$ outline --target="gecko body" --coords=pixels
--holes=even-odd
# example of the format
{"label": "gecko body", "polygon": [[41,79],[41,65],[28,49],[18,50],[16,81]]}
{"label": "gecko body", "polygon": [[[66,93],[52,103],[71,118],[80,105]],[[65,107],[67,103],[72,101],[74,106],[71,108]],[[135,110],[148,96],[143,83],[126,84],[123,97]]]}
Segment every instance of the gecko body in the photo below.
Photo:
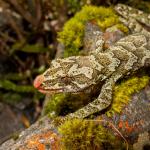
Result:
{"label": "gecko body", "polygon": [[[133,34],[127,36],[121,39],[112,46],[111,46],[102,53],[101,48],[100,48],[86,56],[74,56],[62,59],[56,59],[52,61],[50,68],[46,70],[43,74],[39,76],[35,79],[34,86],[40,91],[44,93],[57,93],[68,92],[75,93],[79,92],[84,91],[99,83],[103,83],[99,96],[93,101],[82,108],[73,113],[69,114],[68,117],[73,118],[73,117],[80,118],[84,118],[90,115],[103,110],[110,106],[112,100],[112,96],[113,88],[116,82],[121,78],[131,73],[132,73],[145,66],[150,66],[150,34],[137,22],[136,17],[129,19],[125,23],[129,25],[129,28],[133,30]],[[137,26],[138,28],[134,30],[133,26]],[[138,31],[143,31],[139,34]],[[126,18],[123,19],[126,20]]]}

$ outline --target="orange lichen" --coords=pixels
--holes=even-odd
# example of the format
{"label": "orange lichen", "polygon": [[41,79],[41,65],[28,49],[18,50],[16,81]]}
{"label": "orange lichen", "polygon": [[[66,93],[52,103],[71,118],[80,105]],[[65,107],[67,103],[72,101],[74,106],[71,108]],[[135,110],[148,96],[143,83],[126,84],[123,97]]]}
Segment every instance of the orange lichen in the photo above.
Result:
{"label": "orange lichen", "polygon": [[136,128],[135,125],[129,125],[128,121],[125,121],[125,122],[121,120],[118,125],[118,129],[122,129],[121,128],[125,129],[126,132],[129,133],[133,132]]}
{"label": "orange lichen", "polygon": [[55,150],[60,150],[60,138],[57,134],[52,132],[53,131],[45,131],[43,134],[43,132],[39,134],[34,135],[28,138],[24,143],[24,145],[19,148],[19,150],[34,149],[40,150],[44,150],[48,148],[48,149]]}

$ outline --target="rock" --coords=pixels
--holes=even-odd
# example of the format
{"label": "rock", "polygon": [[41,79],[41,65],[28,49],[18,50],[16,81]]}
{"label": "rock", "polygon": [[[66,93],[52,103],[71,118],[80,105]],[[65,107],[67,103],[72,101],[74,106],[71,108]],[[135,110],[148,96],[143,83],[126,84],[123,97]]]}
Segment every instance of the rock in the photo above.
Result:
{"label": "rock", "polygon": [[59,137],[57,132],[56,131],[56,127],[55,129],[53,125],[51,125],[51,120],[47,117],[43,117],[42,119],[38,121],[29,128],[22,132],[18,135],[18,139],[16,140],[11,139],[7,141],[0,146],[0,150],[17,150],[15,149],[22,150],[29,150],[33,149],[44,150],[48,149],[55,150],[59,150],[60,146],[60,137]]}
{"label": "rock", "polygon": [[83,43],[84,41],[84,51],[86,54],[91,52],[95,50],[97,48],[96,41],[101,40],[103,33],[99,26],[91,22],[88,22],[85,27],[84,36]]}
{"label": "rock", "polygon": [[17,116],[16,115],[12,109],[10,108],[11,107],[2,103],[0,103],[0,123],[1,121],[0,126],[0,143],[4,142],[5,141],[11,137],[12,135],[13,137],[13,133],[17,132],[18,130],[23,129],[23,126],[19,117]]}
{"label": "rock", "polygon": [[[108,117],[105,115],[101,115],[100,117],[103,121],[107,122],[111,122],[123,136],[128,142],[130,144],[134,144],[134,150],[138,150],[136,149],[139,144],[141,148],[144,147],[148,147],[150,144],[149,136],[150,126],[150,111],[149,107],[150,101],[150,97],[149,90],[150,92],[150,87],[149,85],[144,88],[144,89],[137,93],[133,95],[129,103],[125,106],[120,114],[115,113],[112,117]],[[47,116],[42,118],[42,119],[38,121],[29,128],[22,132],[21,133],[16,141],[11,139],[7,141],[0,146],[0,150],[14,150],[18,149],[29,150],[41,147],[46,149],[46,147],[51,147],[51,150],[59,150],[60,146],[60,136],[57,131],[57,129],[53,124],[52,126],[51,121]],[[109,127],[104,124],[104,127],[108,128]],[[116,132],[113,133],[117,136]],[[146,139],[144,140],[141,139]]]}
{"label": "rock", "polygon": [[127,139],[130,144],[134,144],[134,149],[137,150],[137,145],[141,145],[140,146],[138,150],[142,150],[142,146],[150,145],[150,87],[149,85],[144,88],[144,89],[137,93],[133,95],[129,102],[122,110],[120,114],[118,113],[114,114],[112,117],[108,117],[105,115],[101,115],[102,119],[108,122],[112,122],[115,127],[120,131],[123,136]]}
{"label": "rock", "polygon": [[[111,123],[122,136],[126,139],[129,144],[133,145],[134,150],[141,149],[150,145],[150,138],[149,140],[150,134],[150,108],[149,110],[150,102],[150,86],[146,86],[143,90],[133,95],[128,104],[125,105],[120,113],[116,113],[110,117],[106,116],[104,112],[100,112],[99,117],[94,120],[98,120],[100,117],[103,121],[102,125],[106,128],[110,127],[106,123]],[[53,124],[51,119],[47,116],[46,116],[39,120],[30,127],[18,135],[18,140],[11,139],[7,141],[0,146],[0,150],[13,150],[20,149],[18,150],[45,149],[57,150],[61,149],[61,141],[60,143],[61,138],[58,132],[57,127]],[[104,39],[104,47],[103,51],[113,44],[118,40],[124,36],[125,34],[118,29],[110,28],[103,32],[101,30],[98,26],[93,23],[89,22],[86,26],[85,30],[84,45],[84,51],[87,53],[91,52],[97,48],[96,42],[95,41],[99,40]],[[114,130],[114,135],[121,136],[115,132]],[[61,54],[58,54],[58,58],[59,56]],[[63,49],[63,47],[59,49]],[[47,99],[49,99],[48,97],[47,95]],[[46,106],[46,101],[45,104]]]}
{"label": "rock", "polygon": [[84,53],[86,53],[86,54],[96,50],[98,47],[97,43],[98,41],[101,42],[101,40],[105,40],[104,41],[103,49],[101,50],[102,52],[106,49],[108,48],[120,39],[124,37],[125,35],[125,33],[123,32],[115,26],[113,26],[108,28],[104,31],[101,30],[99,26],[91,22],[88,22],[85,27],[84,42]]}
{"label": "rock", "polygon": [[103,35],[104,41],[105,39],[105,44],[104,48],[107,49],[108,48],[120,39],[124,37],[125,35],[125,33],[124,33],[115,26],[113,26],[111,27],[106,29],[106,30]]}

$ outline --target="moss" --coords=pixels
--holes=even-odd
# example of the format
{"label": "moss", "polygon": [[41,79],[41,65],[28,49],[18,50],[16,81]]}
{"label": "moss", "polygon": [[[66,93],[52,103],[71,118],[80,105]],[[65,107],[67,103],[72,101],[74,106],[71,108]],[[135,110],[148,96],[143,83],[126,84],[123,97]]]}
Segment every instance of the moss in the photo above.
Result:
{"label": "moss", "polygon": [[[58,128],[59,133],[62,135],[61,142],[62,140],[62,150],[87,150],[100,149],[105,146],[106,149],[113,149],[114,145],[116,145],[116,139],[114,135],[101,125],[94,121],[77,119],[72,119],[74,120],[69,120],[65,122]],[[119,149],[121,149],[121,145],[119,145]],[[114,150],[116,148],[115,146]]]}
{"label": "moss", "polygon": [[29,93],[27,92],[35,92],[36,90],[32,87],[34,86],[26,85],[17,85],[14,83],[8,80],[0,80],[0,89],[11,90],[12,91],[25,93],[25,92]]}
{"label": "moss", "polygon": [[8,104],[13,105],[20,102],[23,98],[20,94],[12,92],[8,92],[6,93],[0,92],[0,97],[1,101],[2,101]]}
{"label": "moss", "polygon": [[49,47],[45,47],[39,44],[28,44],[24,41],[20,42],[21,41],[17,41],[13,46],[12,44],[11,53],[13,53],[15,51],[22,51],[28,53],[43,53],[48,51],[49,49]]}
{"label": "moss", "polygon": [[19,132],[16,132],[12,134],[11,137],[12,138],[14,138],[12,139],[16,141],[19,137]]}
{"label": "moss", "polygon": [[90,2],[88,1],[90,0],[80,0],[82,1],[74,0],[67,0],[68,8],[68,14],[72,14],[80,10],[82,6]]}
{"label": "moss", "polygon": [[[44,115],[49,114],[49,117],[53,118],[59,116],[59,115],[63,116],[71,112],[73,112],[84,106],[92,100],[92,98],[88,95],[87,94],[83,95],[80,92],[80,94],[73,95],[75,94],[56,94],[51,97],[51,99],[45,107],[44,110]],[[115,86],[115,88],[113,98],[113,102],[111,107],[109,111],[106,112],[106,114],[110,117],[115,113],[120,113],[123,107],[128,103],[131,98],[131,96],[135,93],[139,91],[147,85],[149,81],[149,77],[148,76],[145,76],[141,77],[133,77],[125,81],[122,81],[119,85]]]}
{"label": "moss", "polygon": [[144,88],[149,82],[150,78],[148,76],[145,76],[141,77],[133,77],[129,79],[128,80],[123,82],[115,87],[114,95],[113,98],[113,102],[111,108],[108,112],[105,113],[110,117],[115,113],[120,113],[122,109],[125,104],[128,104],[129,100],[130,100],[132,95],[137,92]]}
{"label": "moss", "polygon": [[71,112],[73,112],[78,109],[82,107],[88,103],[89,103],[91,99],[90,98],[89,96],[83,93],[84,94],[79,93],[81,94],[74,94],[68,93],[64,94],[63,93],[59,94],[54,94],[51,98],[46,105],[44,109],[44,115],[49,114],[50,119],[51,118],[56,117],[60,115],[63,116]]}
{"label": "moss", "polygon": [[97,19],[97,23],[103,31],[104,29],[105,31],[105,29],[114,25],[119,22],[118,19],[117,15],[116,17],[112,16],[111,16],[107,18],[106,18],[103,20]]}
{"label": "moss", "polygon": [[119,23],[116,25],[117,29],[118,29],[125,33],[128,33],[129,30],[128,29],[126,26],[120,23]]}
{"label": "moss", "polygon": [[27,78],[27,75],[22,73],[8,73],[4,75],[0,75],[0,79],[5,80],[3,79],[9,80],[13,80],[17,81],[22,80]]}
{"label": "moss", "polygon": [[44,115],[49,114],[49,117],[52,118],[58,116],[60,114],[62,107],[66,100],[66,95],[64,94],[56,94],[52,96],[50,101],[48,101],[48,102],[44,109]]}
{"label": "moss", "polygon": [[[58,41],[64,44],[65,45],[65,49],[64,56],[66,57],[74,55],[78,55],[81,48],[82,48],[83,44],[84,29],[86,22],[93,20],[95,20],[102,30],[104,30],[109,27],[119,23],[119,21],[118,17],[115,13],[111,8],[100,7],[92,6],[84,6],[80,12],[76,13],[76,15],[67,22],[66,23],[64,26],[63,31],[58,33]],[[124,28],[123,30],[125,30]]]}

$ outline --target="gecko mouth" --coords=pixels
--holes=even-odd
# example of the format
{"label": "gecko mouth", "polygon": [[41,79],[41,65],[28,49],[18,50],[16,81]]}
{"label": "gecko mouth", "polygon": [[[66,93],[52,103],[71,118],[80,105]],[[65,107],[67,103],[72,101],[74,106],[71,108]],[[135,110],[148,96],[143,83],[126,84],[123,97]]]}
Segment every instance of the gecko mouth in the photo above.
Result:
{"label": "gecko mouth", "polygon": [[54,88],[52,87],[46,88],[43,86],[42,85],[42,84],[44,80],[44,76],[42,75],[38,75],[40,76],[37,76],[33,83],[34,87],[40,92],[44,94],[48,94],[49,92],[49,94],[58,93],[63,93],[61,92],[67,93],[71,93],[69,92],[73,93],[77,93],[82,92],[87,89],[91,87],[91,86],[86,87],[81,89],[77,88],[73,88],[75,89],[68,87],[70,88],[68,88],[64,86],[65,87]]}
{"label": "gecko mouth", "polygon": [[38,75],[40,76],[37,76],[33,83],[34,87],[40,92],[45,94],[50,93],[59,93],[63,92],[63,88],[59,88],[55,89],[51,88],[52,89],[44,89],[41,85],[42,81],[43,83],[44,77],[43,75]]}
{"label": "gecko mouth", "polygon": [[38,89],[38,91],[44,94],[51,93],[62,93],[63,91],[63,89],[62,88],[54,89],[44,89],[40,87],[36,88]]}

